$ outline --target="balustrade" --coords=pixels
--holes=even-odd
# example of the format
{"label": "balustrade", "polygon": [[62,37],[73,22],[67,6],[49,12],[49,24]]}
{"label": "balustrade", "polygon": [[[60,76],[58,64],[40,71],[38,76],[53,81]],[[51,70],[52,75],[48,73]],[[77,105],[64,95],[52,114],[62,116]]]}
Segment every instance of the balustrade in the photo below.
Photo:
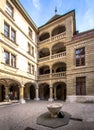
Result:
{"label": "balustrade", "polygon": [[48,42],[49,42],[49,43],[54,41],[59,40],[66,37],[66,32],[62,32],[64,33],[61,33],[50,38],[43,40],[44,41],[39,41],[38,44],[42,44]]}
{"label": "balustrade", "polygon": [[56,73],[48,74],[39,75],[38,79],[41,80],[53,78],[59,78],[63,77],[63,79],[66,75],[66,72],[64,71],[65,72],[60,72]]}

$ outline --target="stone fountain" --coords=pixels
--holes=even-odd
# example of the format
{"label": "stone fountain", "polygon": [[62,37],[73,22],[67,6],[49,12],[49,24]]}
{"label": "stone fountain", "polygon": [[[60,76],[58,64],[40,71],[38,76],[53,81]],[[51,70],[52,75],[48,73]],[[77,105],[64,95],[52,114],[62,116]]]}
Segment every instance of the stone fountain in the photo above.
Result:
{"label": "stone fountain", "polygon": [[63,108],[63,104],[61,103],[52,103],[47,105],[48,112],[46,112],[40,115],[37,119],[37,123],[38,125],[42,125],[48,127],[50,127],[54,129],[68,124],[71,116],[69,113],[62,111],[61,110],[62,106]]}
{"label": "stone fountain", "polygon": [[55,103],[47,105],[47,107],[49,111],[51,114],[51,118],[55,118],[58,117],[58,113],[59,113],[62,107],[62,104],[60,103]]}

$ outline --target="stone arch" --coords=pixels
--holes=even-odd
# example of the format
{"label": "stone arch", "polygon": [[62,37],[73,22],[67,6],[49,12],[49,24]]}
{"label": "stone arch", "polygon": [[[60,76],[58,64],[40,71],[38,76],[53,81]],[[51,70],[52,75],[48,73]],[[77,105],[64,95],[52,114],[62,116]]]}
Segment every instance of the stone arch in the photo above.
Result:
{"label": "stone arch", "polygon": [[52,31],[51,35],[53,36],[57,35],[66,31],[66,29],[64,25],[58,25],[60,26],[56,26]]}
{"label": "stone arch", "polygon": [[53,64],[52,67],[53,73],[63,72],[66,71],[66,63],[64,62],[57,62]]}
{"label": "stone arch", "polygon": [[24,92],[24,98],[27,100],[34,100],[35,98],[35,94],[36,84],[31,82],[29,82],[25,83],[24,87],[25,85]]}
{"label": "stone arch", "polygon": [[49,84],[45,83],[41,83],[40,85],[39,83],[39,96],[40,100],[48,100],[50,91],[49,88]]}
{"label": "stone arch", "polygon": [[50,55],[50,51],[49,48],[42,48],[39,52],[39,58],[42,58]]}
{"label": "stone arch", "polygon": [[66,46],[65,48],[64,43],[58,42],[60,43],[56,43],[56,44],[52,46],[52,54],[55,54],[60,53],[66,51]]}
{"label": "stone arch", "polygon": [[39,41],[42,41],[48,39],[50,36],[49,32],[46,32],[42,33],[39,37]]}
{"label": "stone arch", "polygon": [[53,85],[53,89],[54,93],[53,91],[54,95],[54,99],[57,100],[61,100],[65,101],[66,99],[66,94],[67,92],[66,87],[66,83],[62,82],[55,82]]}
{"label": "stone arch", "polygon": [[[3,91],[1,95],[5,98],[6,98],[5,92],[6,94],[5,90],[6,92],[6,87],[8,89],[7,92],[8,90],[7,95],[10,100],[19,100],[20,94],[20,88],[19,87],[21,86],[20,82],[14,79],[6,78],[1,78],[0,81],[0,86],[3,86],[3,90],[2,91],[4,90],[4,93]],[[2,90],[2,87],[1,88]],[[3,99],[3,98],[2,97],[2,99]]]}
{"label": "stone arch", "polygon": [[39,68],[39,75],[48,74],[50,73],[50,67],[47,65],[45,65]]}

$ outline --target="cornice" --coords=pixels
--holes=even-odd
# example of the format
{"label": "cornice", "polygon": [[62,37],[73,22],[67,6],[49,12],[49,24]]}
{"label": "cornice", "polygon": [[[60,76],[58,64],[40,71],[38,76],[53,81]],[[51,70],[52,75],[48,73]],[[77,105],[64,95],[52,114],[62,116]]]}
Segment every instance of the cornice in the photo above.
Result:
{"label": "cornice", "polygon": [[26,21],[27,19],[27,21],[33,28],[37,33],[37,29],[38,29],[36,25],[29,15],[28,14],[22,5],[19,0],[11,0],[11,1],[19,11],[25,19]]}
{"label": "cornice", "polygon": [[11,21],[12,24],[19,30],[20,30],[21,33],[30,41],[31,41],[32,44],[37,47],[37,42],[36,45],[33,41],[33,40],[30,39],[24,32],[24,31],[19,28],[14,22],[15,20],[9,17],[8,14],[6,14],[1,8],[0,11],[9,21]]}

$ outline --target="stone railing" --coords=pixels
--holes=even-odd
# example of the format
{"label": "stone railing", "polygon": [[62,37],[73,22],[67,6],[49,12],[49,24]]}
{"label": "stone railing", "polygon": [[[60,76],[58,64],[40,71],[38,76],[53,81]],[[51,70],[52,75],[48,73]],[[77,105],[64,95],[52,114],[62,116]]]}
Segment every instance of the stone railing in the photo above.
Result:
{"label": "stone railing", "polygon": [[62,58],[65,56],[66,56],[66,51],[52,55],[50,56],[52,57],[48,56],[41,58],[39,58],[38,61],[41,62],[46,61],[51,59]]}
{"label": "stone railing", "polygon": [[50,42],[50,38],[44,40],[43,41],[39,41],[38,43],[39,45],[47,42]]}
{"label": "stone railing", "polygon": [[66,56],[66,52],[67,51],[56,54],[52,55],[51,58],[52,59],[58,58]]}
{"label": "stone railing", "polygon": [[50,56],[45,56],[47,57],[39,58],[38,61],[40,62],[45,61],[50,59]]}
{"label": "stone railing", "polygon": [[39,75],[38,77],[38,81],[39,80],[49,79],[50,78],[50,74],[42,74],[44,75]]}
{"label": "stone railing", "polygon": [[64,33],[61,33],[55,36],[51,37],[51,41],[54,41],[59,40],[66,37],[66,32],[62,32]]}
{"label": "stone railing", "polygon": [[65,78],[66,74],[65,70],[64,72],[61,72],[49,74],[45,74],[38,76],[38,80],[41,80],[53,78],[61,78],[61,77]]}
{"label": "stone railing", "polygon": [[66,72],[60,72],[56,73],[53,73],[52,76],[53,78],[57,78],[64,77],[66,76]]}
{"label": "stone railing", "polygon": [[66,37],[66,32],[62,32],[64,33],[61,33],[57,35],[51,37],[42,41],[39,41],[38,43],[39,45],[45,43],[49,42],[49,43],[53,41],[59,40]]}

